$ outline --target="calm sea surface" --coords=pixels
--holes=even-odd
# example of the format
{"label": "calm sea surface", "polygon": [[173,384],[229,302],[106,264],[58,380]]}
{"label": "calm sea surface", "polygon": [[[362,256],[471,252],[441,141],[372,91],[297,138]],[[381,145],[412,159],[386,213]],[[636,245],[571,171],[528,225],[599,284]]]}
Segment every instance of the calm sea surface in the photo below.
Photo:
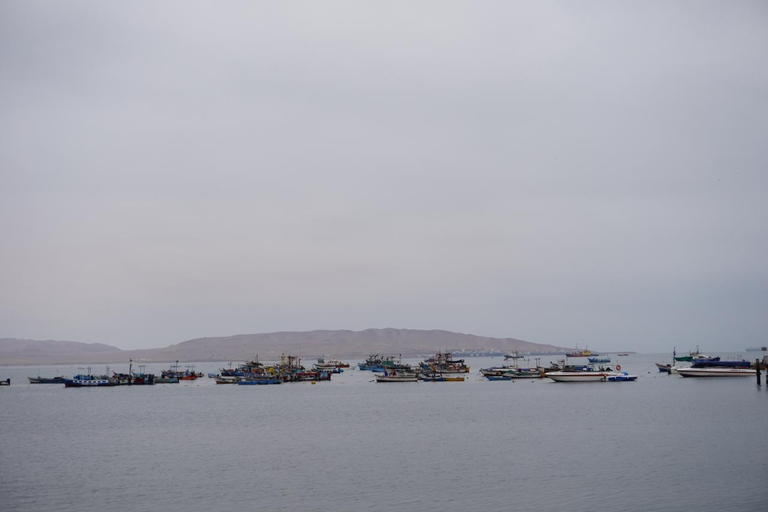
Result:
{"label": "calm sea surface", "polygon": [[[250,510],[289,511],[317,508],[336,512],[410,510],[430,511],[547,510],[590,511],[616,509],[628,511],[768,511],[768,389],[757,387],[754,378],[698,380],[659,374],[652,363],[670,360],[668,355],[636,355],[620,358],[624,370],[641,375],[635,383],[555,383],[549,380],[488,382],[477,373],[481,367],[503,364],[501,358],[469,358],[469,381],[462,383],[374,383],[372,373],[349,369],[329,382],[284,384],[277,386],[224,386],[206,378],[182,384],[92,389],[67,389],[58,385],[28,385],[26,376],[74,375],[82,370],[71,366],[0,367],[0,379],[12,378],[12,386],[0,389],[0,510],[34,512],[136,509],[169,511]],[[220,364],[197,364],[197,371],[216,371]],[[147,371],[158,373],[168,365],[148,365]],[[93,373],[104,373],[106,367],[93,365]],[[127,371],[127,365],[111,365],[115,371]]]}

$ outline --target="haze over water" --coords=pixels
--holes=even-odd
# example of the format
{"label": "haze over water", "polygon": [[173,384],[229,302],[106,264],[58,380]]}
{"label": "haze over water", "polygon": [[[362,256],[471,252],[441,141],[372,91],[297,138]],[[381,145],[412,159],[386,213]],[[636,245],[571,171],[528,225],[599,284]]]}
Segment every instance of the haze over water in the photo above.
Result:
{"label": "haze over water", "polygon": [[[411,509],[443,511],[493,510],[584,511],[615,509],[634,511],[764,511],[768,503],[767,462],[768,389],[756,387],[753,379],[697,380],[659,374],[652,364],[665,356],[633,355],[621,360],[624,369],[641,376],[635,383],[560,384],[545,380],[488,383],[476,371],[501,362],[501,358],[469,358],[472,370],[466,383],[378,384],[370,372],[346,371],[329,382],[285,384],[278,386],[221,386],[208,379],[174,385],[96,389],[65,389],[61,386],[25,385],[21,377],[36,373],[36,368],[3,368],[4,374],[13,373],[14,385],[0,390],[3,476],[0,485],[3,511],[99,510],[118,507],[168,511],[211,510],[241,508],[288,511],[317,508],[340,511]],[[53,375],[61,367],[42,367],[42,374]],[[215,371],[215,365],[200,365],[198,371]]]}

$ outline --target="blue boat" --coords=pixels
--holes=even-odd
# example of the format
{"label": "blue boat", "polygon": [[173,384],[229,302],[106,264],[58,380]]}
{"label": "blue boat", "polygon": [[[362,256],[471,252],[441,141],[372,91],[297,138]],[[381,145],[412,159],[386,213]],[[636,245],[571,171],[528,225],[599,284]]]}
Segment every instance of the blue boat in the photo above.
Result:
{"label": "blue boat", "polygon": [[281,379],[269,378],[261,378],[257,379],[249,379],[236,381],[238,385],[265,385],[280,384],[283,382]]}
{"label": "blue boat", "polygon": [[750,368],[751,364],[750,362],[744,360],[738,361],[721,361],[719,357],[717,359],[699,360],[695,361],[691,368],[705,368],[712,367],[735,368]]}
{"label": "blue boat", "polygon": [[623,382],[634,381],[639,377],[636,375],[630,375],[626,372],[622,372],[619,374],[607,376],[607,381],[614,382]]}
{"label": "blue boat", "polygon": [[610,363],[611,361],[610,357],[589,357],[588,360],[591,363]]}
{"label": "blue boat", "polygon": [[71,379],[65,380],[65,387],[110,387],[118,385],[116,380],[105,375],[101,376],[96,376],[88,374],[89,375],[76,375]]}

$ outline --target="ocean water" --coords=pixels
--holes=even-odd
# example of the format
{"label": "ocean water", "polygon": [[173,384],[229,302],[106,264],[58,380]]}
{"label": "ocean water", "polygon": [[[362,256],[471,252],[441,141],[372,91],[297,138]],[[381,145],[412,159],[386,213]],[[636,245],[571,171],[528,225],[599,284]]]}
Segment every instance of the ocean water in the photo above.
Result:
{"label": "ocean water", "polygon": [[[171,385],[70,390],[58,385],[28,385],[25,376],[79,373],[75,367],[0,367],[0,379],[12,378],[12,386],[0,388],[0,511],[102,510],[120,508],[177,511],[244,509],[278,511],[310,509],[388,511],[395,509],[432,511],[505,510],[547,511],[566,508],[571,512],[616,509],[631,511],[768,511],[768,388],[757,388],[754,378],[698,380],[657,373],[653,361],[666,362],[670,355],[633,355],[620,358],[624,370],[640,375],[639,381],[624,383],[555,383],[549,380],[488,382],[478,374],[479,368],[503,363],[501,358],[468,358],[472,371],[464,383],[375,383],[371,373],[349,369],[329,382],[284,384],[277,386],[224,386],[207,379]],[[215,371],[219,364],[197,364],[197,371]],[[149,365],[147,371],[159,372],[166,365]],[[115,371],[127,371],[127,365],[111,365]],[[93,366],[94,373],[103,373],[104,366]]]}

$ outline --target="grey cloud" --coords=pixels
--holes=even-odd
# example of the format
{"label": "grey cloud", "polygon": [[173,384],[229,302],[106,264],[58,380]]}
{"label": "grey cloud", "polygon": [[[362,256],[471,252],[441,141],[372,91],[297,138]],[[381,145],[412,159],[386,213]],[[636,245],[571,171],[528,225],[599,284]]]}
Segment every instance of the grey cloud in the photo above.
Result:
{"label": "grey cloud", "polygon": [[125,347],[156,346],[198,336],[282,330],[382,327],[438,328],[551,343],[666,351],[675,340],[728,350],[756,344],[765,328],[766,172],[767,11],[764,2],[567,3],[555,2],[297,2],[31,2],[3,2],[0,16],[0,181],[2,256],[0,318],[4,337],[95,340]]}

